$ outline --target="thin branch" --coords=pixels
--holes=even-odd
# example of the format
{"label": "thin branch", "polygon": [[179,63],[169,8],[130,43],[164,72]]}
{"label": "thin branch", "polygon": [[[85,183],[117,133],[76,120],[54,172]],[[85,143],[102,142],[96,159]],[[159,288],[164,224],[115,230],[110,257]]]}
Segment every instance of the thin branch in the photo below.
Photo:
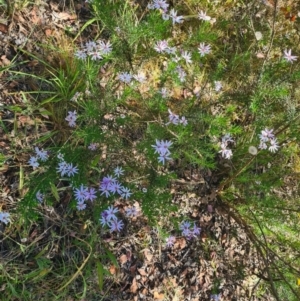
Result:
{"label": "thin branch", "polygon": [[271,49],[272,48],[275,35],[275,24],[277,12],[277,4],[278,0],[275,0],[274,7],[273,16],[271,34],[271,39],[266,55],[265,59],[262,66],[261,71],[258,78],[260,82],[263,72],[265,68],[265,66],[268,60]]}
{"label": "thin branch", "polygon": [[[273,295],[274,295],[277,300],[280,300],[280,298],[274,284],[274,282],[272,274],[269,268],[269,264],[268,260],[269,254],[268,256],[268,251],[269,250],[265,249],[266,253],[266,259],[263,255],[262,258],[265,264],[265,268],[267,272],[271,287]],[[253,216],[260,230],[264,240],[266,247],[268,244],[266,238],[260,224],[255,215],[252,211],[253,210],[249,209]]]}
{"label": "thin branch", "polygon": [[[243,226],[244,229],[247,233],[249,238],[255,246],[256,249],[260,255],[265,264],[265,267],[267,271],[269,278],[269,279],[273,280],[272,279],[272,276],[268,268],[268,263],[267,263],[263,252],[260,246],[262,244],[257,244],[259,241],[253,231],[242,217],[238,215],[236,211],[230,204],[226,203],[226,204],[227,205],[222,207],[227,211],[227,214],[233,218],[238,224]],[[279,297],[273,282],[271,280],[271,286],[272,292],[277,301],[282,301]],[[224,202],[223,205],[225,205]],[[232,211],[230,209],[231,207]]]}

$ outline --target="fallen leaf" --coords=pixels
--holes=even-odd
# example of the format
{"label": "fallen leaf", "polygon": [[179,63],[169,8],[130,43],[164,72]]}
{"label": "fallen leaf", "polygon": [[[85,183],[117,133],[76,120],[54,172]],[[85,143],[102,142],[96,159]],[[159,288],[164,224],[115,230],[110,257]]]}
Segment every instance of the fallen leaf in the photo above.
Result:
{"label": "fallen leaf", "polygon": [[5,33],[9,32],[8,31],[8,26],[2,23],[0,23],[0,32]]}
{"label": "fallen leaf", "polygon": [[52,11],[59,11],[59,4],[57,3],[55,3],[51,1],[50,2],[49,4]]}
{"label": "fallen leaf", "polygon": [[181,237],[183,238],[178,238],[176,239],[176,243],[174,245],[175,248],[179,248],[182,249],[186,247],[186,242],[185,238]]}
{"label": "fallen leaf", "polygon": [[139,274],[143,276],[147,276],[147,274],[145,270],[143,269],[138,269]]}
{"label": "fallen leaf", "polygon": [[121,264],[125,264],[126,263],[128,259],[126,254],[122,254],[119,258],[119,260]]}
{"label": "fallen leaf", "polygon": [[149,249],[145,249],[144,252],[144,254],[147,260],[150,261],[151,261],[153,257],[153,253],[152,255]]}
{"label": "fallen leaf", "polygon": [[132,293],[136,293],[138,288],[136,278],[134,278],[130,288],[130,292]]}
{"label": "fallen leaf", "polygon": [[45,30],[45,34],[48,38],[48,36],[52,36],[54,31],[52,29],[48,28],[46,29]]}
{"label": "fallen leaf", "polygon": [[23,17],[21,13],[15,13],[13,14],[13,18],[17,23],[18,21],[18,26],[20,23],[24,23],[22,24],[26,23],[26,21]]}
{"label": "fallen leaf", "polygon": [[178,263],[178,262],[175,257],[170,254],[167,254],[168,258],[169,256],[170,261],[176,264]]}
{"label": "fallen leaf", "polygon": [[109,269],[109,270],[111,274],[112,275],[116,274],[117,270],[118,269],[114,266],[116,265],[111,265]]}
{"label": "fallen leaf", "polygon": [[154,299],[159,300],[163,300],[164,299],[164,295],[162,292],[161,294],[156,291],[154,291]]}
{"label": "fallen leaf", "polygon": [[18,123],[19,127],[21,124],[21,126],[30,125],[34,125],[34,121],[28,116],[19,116],[18,119]]}
{"label": "fallen leaf", "polygon": [[31,60],[33,61],[29,61],[27,64],[27,66],[31,68],[35,67],[39,64],[38,60]]}
{"label": "fallen leaf", "polygon": [[134,275],[136,274],[136,271],[137,265],[132,265],[129,270],[130,270],[131,274]]}
{"label": "fallen leaf", "polygon": [[265,0],[261,1],[264,2],[262,3],[269,7],[274,8],[275,8],[275,4],[274,0]]}
{"label": "fallen leaf", "polygon": [[37,10],[38,8],[36,7],[35,6],[29,14],[31,18],[31,22],[36,25],[38,25],[42,23],[41,20],[41,19],[38,15]]}
{"label": "fallen leaf", "polygon": [[257,58],[265,58],[265,55],[263,53],[259,52],[256,54]]}
{"label": "fallen leaf", "polygon": [[8,59],[7,59],[5,55],[3,55],[2,54],[1,59],[3,66],[9,66],[11,63],[12,62]]}
{"label": "fallen leaf", "polygon": [[54,12],[52,13],[54,17],[60,20],[76,20],[77,18],[76,14],[71,15],[65,12],[62,12],[58,13]]}

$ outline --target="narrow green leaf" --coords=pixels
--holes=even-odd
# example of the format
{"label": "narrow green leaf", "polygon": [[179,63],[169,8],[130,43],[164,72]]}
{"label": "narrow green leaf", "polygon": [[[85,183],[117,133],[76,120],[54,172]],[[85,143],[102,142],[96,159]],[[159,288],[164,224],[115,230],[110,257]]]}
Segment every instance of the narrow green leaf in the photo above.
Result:
{"label": "narrow green leaf", "polygon": [[21,192],[22,189],[24,185],[24,172],[23,167],[24,166],[20,165],[19,181],[19,191]]}
{"label": "narrow green leaf", "polygon": [[46,140],[47,140],[58,132],[59,131],[52,131],[44,135],[35,141],[36,145],[37,144]]}
{"label": "narrow green leaf", "polygon": [[15,112],[22,112],[23,110],[20,106],[16,105],[11,105],[13,106],[7,106],[8,110]]}
{"label": "narrow green leaf", "polygon": [[113,253],[109,250],[105,248],[104,248],[108,257],[112,262],[116,268],[119,268],[119,266],[116,258]]}
{"label": "narrow green leaf", "polygon": [[83,25],[78,33],[75,37],[73,41],[76,41],[77,39],[85,29],[87,27],[98,20],[99,19],[93,18],[92,18]]}
{"label": "narrow green leaf", "polygon": [[41,270],[35,270],[31,272],[25,275],[24,275],[27,281],[28,280],[34,278],[39,275],[40,271]]}
{"label": "narrow green leaf", "polygon": [[52,193],[56,200],[57,201],[59,201],[60,197],[59,196],[57,188],[53,183],[50,183]]}
{"label": "narrow green leaf", "polygon": [[99,288],[101,292],[103,290],[104,274],[104,268],[100,261],[98,259],[96,262],[97,269],[98,281]]}
{"label": "narrow green leaf", "polygon": [[36,258],[36,260],[42,256],[49,250],[49,246],[47,244],[46,247],[41,250],[34,258],[35,260]]}
{"label": "narrow green leaf", "polygon": [[20,298],[20,296],[17,292],[14,287],[14,285],[13,285],[9,282],[7,282],[8,286],[9,286],[11,291],[13,295],[14,296],[18,298]]}
{"label": "narrow green leaf", "polygon": [[97,167],[97,163],[98,164],[101,157],[101,155],[99,155],[95,157],[91,163],[91,166],[95,167],[96,165]]}
{"label": "narrow green leaf", "polygon": [[52,112],[49,111],[45,109],[41,108],[39,111],[41,115],[53,116],[51,115],[53,115]]}
{"label": "narrow green leaf", "polygon": [[57,95],[54,96],[46,99],[42,102],[41,101],[41,106],[47,103],[53,102],[57,102],[61,100],[61,98],[57,98]]}

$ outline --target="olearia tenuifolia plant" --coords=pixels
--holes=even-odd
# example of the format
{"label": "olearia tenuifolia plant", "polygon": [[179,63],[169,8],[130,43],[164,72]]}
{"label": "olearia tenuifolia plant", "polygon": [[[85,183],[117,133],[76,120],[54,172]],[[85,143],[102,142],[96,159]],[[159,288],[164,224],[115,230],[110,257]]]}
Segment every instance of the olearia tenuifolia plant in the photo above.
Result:
{"label": "olearia tenuifolia plant", "polygon": [[[300,50],[281,29],[276,30],[276,19],[272,29],[258,21],[253,25],[252,10],[245,4],[236,7],[224,8],[226,12],[219,17],[217,0],[208,5],[205,1],[188,1],[172,8],[167,0],[151,0],[146,7],[131,5],[129,1],[87,1],[94,17],[87,22],[82,31],[91,24],[97,24],[104,37],[95,36],[94,39],[79,41],[79,34],[74,45],[73,58],[65,62],[78,66],[76,71],[84,71],[86,76],[84,85],[81,76],[73,77],[72,88],[65,95],[68,99],[46,98],[40,105],[49,111],[49,103],[65,103],[59,128],[64,128],[68,134],[63,140],[34,142],[26,164],[33,170],[26,183],[27,193],[18,205],[24,220],[41,220],[41,207],[64,208],[65,216],[71,216],[94,229],[93,242],[97,233],[119,239],[128,223],[136,221],[144,214],[150,223],[157,223],[160,216],[168,216],[178,208],[171,202],[170,183],[192,165],[219,175],[215,188],[219,200],[230,211],[232,210],[247,224],[263,259],[265,254],[275,254],[277,259],[271,262],[274,268],[267,277],[271,279],[271,291],[278,300],[284,298],[282,286],[291,292],[289,301],[299,297],[292,279],[300,268],[296,253],[299,246],[294,234],[299,232],[296,215],[299,202],[299,190],[286,199],[276,193],[299,168],[293,162],[299,162],[299,104],[297,100],[300,94],[297,84],[300,78],[298,55]],[[166,250],[173,247],[179,235],[187,240],[197,240],[201,234],[201,225],[189,216],[180,216],[177,224],[170,226],[169,234],[164,237]],[[267,242],[272,239],[287,244],[292,258],[285,259],[278,245]],[[0,221],[8,225],[14,222],[14,213],[0,211]],[[250,15],[244,18],[239,17],[232,24],[231,14],[237,15],[246,5]],[[281,281],[274,283],[271,278],[280,275]],[[212,294],[214,301],[219,299],[222,293]],[[282,212],[288,212],[289,220],[283,218]],[[55,76],[58,88],[62,77]],[[284,231],[278,231],[283,222]],[[77,91],[73,88],[77,86],[81,88]]]}

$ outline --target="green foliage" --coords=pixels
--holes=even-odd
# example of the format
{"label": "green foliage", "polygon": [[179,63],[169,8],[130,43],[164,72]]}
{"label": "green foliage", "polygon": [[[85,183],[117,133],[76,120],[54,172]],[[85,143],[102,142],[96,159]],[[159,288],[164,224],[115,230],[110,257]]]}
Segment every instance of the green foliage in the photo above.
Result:
{"label": "green foliage", "polygon": [[[93,17],[87,21],[76,38],[91,26],[97,26],[95,41],[100,38],[112,43],[112,52],[102,60],[80,60],[74,56],[74,46],[70,40],[72,50],[44,47],[51,58],[50,62],[33,54],[25,53],[37,61],[41,67],[40,72],[32,74],[14,70],[11,80],[25,80],[30,78],[38,88],[34,91],[22,94],[26,110],[19,106],[7,107],[16,114],[23,113],[33,117],[43,115],[51,130],[35,140],[34,145],[42,144],[49,152],[49,159],[30,172],[22,189],[26,192],[18,204],[16,213],[19,217],[19,227],[30,228],[33,223],[48,224],[50,219],[45,212],[47,207],[61,210],[59,217],[53,217],[51,228],[58,224],[63,234],[51,234],[59,247],[67,254],[68,259],[62,257],[58,266],[43,254],[49,251],[39,245],[38,251],[19,245],[27,257],[34,258],[35,269],[17,278],[4,273],[0,281],[7,281],[9,290],[5,298],[20,297],[29,283],[37,283],[59,275],[61,269],[66,279],[61,287],[66,288],[80,275],[82,280],[77,291],[83,291],[81,298],[85,298],[88,280],[94,267],[100,292],[104,290],[105,279],[111,276],[108,267],[109,262],[119,269],[115,255],[97,239],[104,235],[120,235],[98,224],[101,213],[109,206],[117,206],[122,219],[126,208],[133,204],[133,198],[139,203],[151,226],[158,224],[161,218],[179,214],[177,206],[172,203],[170,184],[192,167],[208,171],[215,175],[215,189],[221,203],[231,209],[252,228],[257,240],[257,246],[263,245],[264,255],[272,252],[281,259],[270,263],[275,278],[279,275],[282,281],[274,283],[282,300],[295,300],[294,282],[300,263],[296,253],[299,248],[299,191],[292,190],[296,197],[288,197],[281,192],[285,186],[291,189],[292,184],[287,179],[296,179],[299,172],[299,111],[297,83],[299,76],[299,62],[289,63],[278,57],[278,46],[281,36],[269,39],[270,29],[257,23],[264,36],[263,41],[255,41],[247,25],[254,20],[234,7],[235,21],[219,20],[215,23],[201,21],[193,17],[185,18],[183,25],[172,24],[171,20],[163,20],[160,11],[143,9],[130,1],[112,0],[107,1],[95,0],[91,3]],[[112,175],[118,165],[126,170],[119,181],[133,193],[132,199],[111,193],[108,197],[98,189],[104,176]],[[84,211],[77,210],[74,190],[82,185],[97,189],[97,197]],[[272,129],[279,142],[279,150],[259,149],[255,154],[247,152],[250,146],[259,147],[259,135],[263,129]],[[158,161],[158,151],[154,149],[155,141],[171,141],[170,159],[163,164]],[[146,83],[125,83],[119,80],[120,73],[125,71],[135,75],[142,70],[147,78]],[[78,172],[73,176],[61,175],[57,168],[62,159],[56,158],[60,152],[66,162],[77,166]],[[169,46],[176,47],[176,55],[154,51],[154,44],[161,40],[168,40]],[[212,52],[202,58],[196,48],[203,42],[211,44]],[[69,126],[66,117],[69,111],[77,111],[76,127]],[[190,51],[193,63],[186,63],[180,56],[183,50]],[[271,46],[261,62],[256,54],[264,49],[265,45]],[[177,124],[171,122],[168,109],[178,116]],[[218,293],[221,280],[216,278],[212,291]],[[46,197],[39,205],[36,195],[40,190]],[[178,74],[178,65],[187,75],[183,81]],[[178,231],[178,220],[184,216],[170,218]],[[224,147],[234,153],[227,158],[222,151]],[[222,139],[229,133],[234,140],[225,143]],[[291,257],[284,262],[283,245]],[[217,91],[215,81],[222,81],[223,87]],[[72,241],[72,247],[66,246],[64,236]],[[6,158],[0,153],[0,170]],[[187,117],[187,126],[179,121],[182,116]],[[243,267],[238,272],[241,279],[245,277]],[[74,260],[75,264],[70,270],[66,267]],[[162,88],[167,88],[169,95],[163,95]],[[92,142],[96,145],[96,150],[89,149]],[[71,233],[66,228],[74,223]]]}

